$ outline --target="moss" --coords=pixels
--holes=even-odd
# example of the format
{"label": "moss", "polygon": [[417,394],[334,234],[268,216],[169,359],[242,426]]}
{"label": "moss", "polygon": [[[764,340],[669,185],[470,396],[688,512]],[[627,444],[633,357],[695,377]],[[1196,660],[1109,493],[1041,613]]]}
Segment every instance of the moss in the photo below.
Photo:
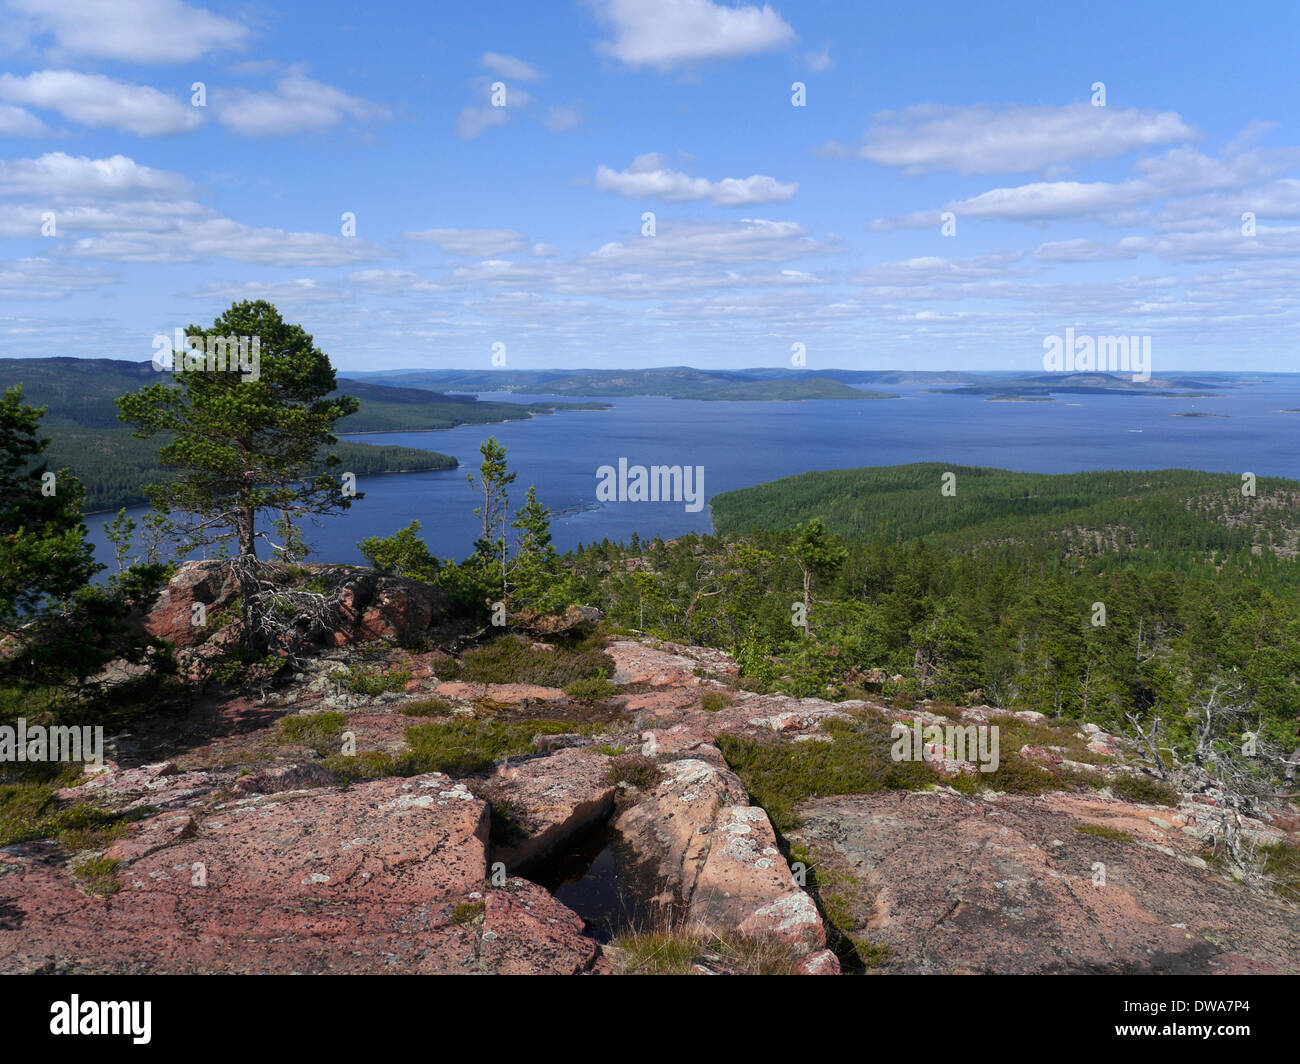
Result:
{"label": "moss", "polygon": [[735,697],[724,692],[716,691],[708,691],[701,697],[701,707],[702,711],[711,713],[719,711],[733,705],[736,701]]}
{"label": "moss", "polygon": [[1084,824],[1075,826],[1075,832],[1095,837],[1121,842],[1130,842],[1134,841],[1131,835],[1121,830],[1098,824]]}
{"label": "moss", "polygon": [[865,970],[870,970],[882,967],[893,951],[890,946],[880,943],[874,943],[862,938],[855,937],[851,940],[857,956]]}
{"label": "moss", "polygon": [[117,892],[122,887],[116,873],[120,862],[116,859],[98,857],[85,860],[74,866],[72,872],[82,889],[87,893],[98,896],[105,897]]}
{"label": "moss", "polygon": [[616,757],[626,752],[628,748],[624,745],[606,744],[595,748],[596,752],[608,757]]}
{"label": "moss", "polygon": [[479,900],[459,904],[453,909],[452,916],[453,923],[464,926],[475,923],[485,912],[485,901]]}
{"label": "moss", "polygon": [[877,968],[882,965],[890,951],[888,946],[874,943],[856,933],[863,925],[859,914],[868,914],[874,910],[875,896],[859,879],[843,859],[830,852],[814,852],[810,847],[795,844],[790,851],[791,865],[803,865],[803,884],[817,903],[826,924],[828,946],[835,951],[845,970]]}

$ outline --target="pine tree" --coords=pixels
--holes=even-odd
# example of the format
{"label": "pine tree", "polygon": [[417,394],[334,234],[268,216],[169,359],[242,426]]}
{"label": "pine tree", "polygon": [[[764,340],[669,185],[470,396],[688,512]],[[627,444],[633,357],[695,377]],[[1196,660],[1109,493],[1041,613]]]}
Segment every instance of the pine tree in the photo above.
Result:
{"label": "pine tree", "polygon": [[[180,471],[173,481],[145,489],[155,509],[169,518],[188,550],[215,544],[235,551],[246,647],[256,646],[262,611],[257,599],[258,541],[266,542],[280,556],[300,556],[299,520],[342,512],[360,495],[344,496],[338,476],[319,470],[336,468],[340,459],[323,451],[338,442],[332,431],[337,420],[358,410],[358,399],[336,393],[335,372],[328,358],[300,325],[286,323],[270,302],[236,303],[206,330],[191,325],[185,332],[190,342],[208,344],[229,337],[258,338],[260,363],[255,375],[229,369],[195,368],[175,373],[176,382],[155,384],[117,399],[120,419],[136,428],[135,436],[146,439],[166,432],[173,436],[158,452],[162,464]],[[276,544],[262,525],[261,513],[277,514],[283,540]],[[186,353],[176,352],[178,365]]]}

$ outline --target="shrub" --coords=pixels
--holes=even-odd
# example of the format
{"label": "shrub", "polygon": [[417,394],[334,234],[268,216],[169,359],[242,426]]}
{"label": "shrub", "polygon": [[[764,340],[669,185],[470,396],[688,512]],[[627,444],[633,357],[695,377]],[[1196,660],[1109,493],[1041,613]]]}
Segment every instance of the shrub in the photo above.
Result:
{"label": "shrub", "polygon": [[526,683],[562,688],[576,680],[612,675],[614,663],[594,640],[586,640],[572,646],[556,644],[545,650],[533,647],[528,641],[515,636],[503,636],[486,645],[466,651],[460,658],[460,678],[478,683]]}
{"label": "shrub", "polygon": [[1115,778],[1110,784],[1112,792],[1116,797],[1139,803],[1172,806],[1178,805],[1181,796],[1178,789],[1169,784],[1146,775],[1122,775]]}
{"label": "shrub", "polygon": [[57,839],[69,849],[90,848],[104,843],[124,831],[126,822],[144,817],[145,810],[126,812],[104,810],[86,803],[61,805],[55,797],[53,788],[46,784],[2,784],[0,788],[0,846],[43,839]]}
{"label": "shrub", "polygon": [[565,694],[574,700],[583,701],[594,701],[610,697],[616,694],[618,689],[610,682],[605,674],[602,673],[596,676],[574,680],[564,687]]}
{"label": "shrub", "polygon": [[565,734],[573,729],[568,722],[548,721],[505,722],[498,720],[460,719],[412,726],[406,730],[406,739],[419,772],[438,771],[455,776],[469,776],[487,771],[501,759],[533,751],[533,738],[538,734]]}
{"label": "shrub", "polygon": [[918,790],[934,783],[938,775],[923,761],[894,761],[890,755],[893,744],[889,723],[882,718],[864,717],[855,722],[830,720],[824,725],[834,741],[793,742],[778,738],[753,739],[731,735],[720,735],[717,742],[730,766],[740,778],[751,795],[768,813],[777,829],[784,831],[798,827],[797,804],[810,797],[844,794],[863,794],[889,790]]}
{"label": "shrub", "polygon": [[710,713],[719,711],[733,705],[736,701],[734,697],[724,692],[711,690],[704,693],[701,699],[701,710]]}
{"label": "shrub", "polygon": [[284,741],[309,746],[322,756],[336,754],[340,747],[340,742],[347,720],[341,712],[324,712],[312,714],[292,714],[281,719],[279,727],[280,738]]}
{"label": "shrub", "polygon": [[374,697],[385,693],[404,690],[411,677],[410,669],[398,669],[386,671],[357,669],[349,671],[343,682],[352,692],[364,696]]}
{"label": "shrub", "polygon": [[650,757],[637,753],[615,757],[605,775],[605,781],[616,784],[624,784],[642,790],[648,790],[656,784],[661,776],[661,772],[655,761]]}
{"label": "shrub", "polygon": [[401,714],[409,716],[447,716],[452,713],[453,707],[451,703],[445,699],[434,696],[405,703],[400,708]]}

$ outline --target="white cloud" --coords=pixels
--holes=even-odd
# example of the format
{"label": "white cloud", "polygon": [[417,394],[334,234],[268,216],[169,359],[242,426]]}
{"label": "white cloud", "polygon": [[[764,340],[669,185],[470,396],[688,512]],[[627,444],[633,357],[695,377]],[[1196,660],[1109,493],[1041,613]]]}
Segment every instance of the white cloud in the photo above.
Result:
{"label": "white cloud", "polygon": [[44,258],[25,258],[0,263],[0,299],[29,299],[52,300],[65,298],[75,292],[89,291],[114,283],[118,278],[102,270],[54,262]]}
{"label": "white cloud", "polygon": [[251,282],[220,281],[183,294],[184,298],[226,302],[266,300],[279,305],[333,303],[352,297],[350,293],[336,286],[323,284],[313,278],[299,278],[285,281],[267,282]]}
{"label": "white cloud", "polygon": [[124,262],[157,263],[184,263],[219,258],[269,266],[294,267],[313,267],[341,265],[374,259],[381,253],[375,245],[357,239],[310,232],[293,232],[274,228],[249,226],[211,212],[205,217],[172,219],[169,225],[161,229],[121,229],[71,241],[67,252],[77,256]]}
{"label": "white cloud", "polygon": [[264,136],[321,131],[334,127],[348,116],[362,122],[389,117],[388,109],[312,79],[299,72],[294,72],[281,79],[273,91],[236,90],[213,95],[217,120],[236,132],[248,136]]}
{"label": "white cloud", "polygon": [[1140,237],[1127,237],[1117,242],[1109,243],[1082,238],[1064,241],[1044,243],[1035,250],[1034,255],[1040,262],[1071,263],[1105,261],[1117,261],[1131,259],[1150,250],[1151,240]]}
{"label": "white cloud", "polygon": [[517,81],[532,82],[542,80],[544,76],[539,69],[524,61],[511,56],[489,51],[484,53],[481,64],[486,68],[503,77]]}
{"label": "white cloud", "polygon": [[63,254],[123,262],[180,263],[218,257],[273,266],[330,266],[377,259],[382,249],[356,238],[243,225],[190,198],[190,182],[183,175],[149,168],[121,155],[99,160],[51,152],[36,159],[0,161],[0,196],[21,197],[27,201],[0,205],[0,237],[34,237],[40,234],[43,213],[53,211],[56,226],[55,245]]}
{"label": "white cloud", "polygon": [[809,69],[816,73],[821,73],[834,69],[836,64],[829,51],[829,47],[824,47],[820,52],[806,52],[803,58]]}
{"label": "white cloud", "polygon": [[877,286],[907,286],[952,283],[1005,275],[1008,268],[1024,257],[1019,251],[992,254],[964,259],[948,259],[940,257],[919,257],[899,262],[884,263],[864,268],[850,278],[853,283]]}
{"label": "white cloud", "polygon": [[20,107],[9,105],[0,105],[0,135],[20,137],[38,137],[48,135],[51,131],[39,118]]}
{"label": "white cloud", "polygon": [[604,165],[598,167],[595,183],[597,189],[614,193],[628,199],[658,198],[668,202],[707,200],[715,206],[741,206],[769,203],[786,203],[792,200],[798,188],[798,183],[782,184],[770,176],[756,175],[741,179],[727,178],[717,181],[691,177],[667,166],[665,157],[657,152],[637,156],[625,171],[616,171]]}
{"label": "white cloud", "polygon": [[9,74],[0,75],[0,98],[12,103],[56,111],[67,119],[89,126],[110,128],[146,136],[176,134],[194,129],[203,122],[200,110],[151,87],[129,84],[96,74],[85,74],[67,70],[43,70],[22,77]]}
{"label": "white cloud", "polygon": [[506,108],[500,107],[470,105],[462,109],[457,118],[457,135],[463,139],[475,139],[486,129],[506,123],[509,119]]}
{"label": "white cloud", "polygon": [[543,124],[551,131],[556,133],[563,132],[580,124],[582,120],[582,113],[576,105],[563,106],[554,105],[549,107],[543,120]]}
{"label": "white cloud", "polygon": [[612,32],[612,39],[599,43],[598,50],[632,67],[652,67],[664,70],[705,60],[730,59],[789,47],[798,38],[794,31],[770,5],[741,4],[734,6],[703,0],[597,0],[597,13]]}
{"label": "white cloud", "polygon": [[629,242],[611,242],[579,260],[585,264],[608,267],[653,266],[666,267],[691,263],[730,263],[739,264],[788,261],[799,256],[831,250],[825,244],[812,237],[804,227],[794,222],[745,219],[732,223],[675,223],[661,220],[655,237],[639,237]]}
{"label": "white cloud", "polygon": [[188,194],[190,181],[180,174],[149,168],[121,155],[97,159],[54,152],[32,159],[0,160],[0,195],[21,195],[47,197],[102,197],[147,196],[173,197]]}
{"label": "white cloud", "polygon": [[968,175],[1024,172],[1077,160],[1094,160],[1116,156],[1132,150],[1192,139],[1197,133],[1177,113],[1101,108],[1084,103],[1061,106],[1014,106],[997,109],[984,105],[957,107],[922,105],[897,113],[881,113],[857,153],[864,159],[886,166],[897,167],[911,175],[942,171]]}
{"label": "white cloud", "polygon": [[529,246],[525,234],[506,229],[464,229],[436,228],[425,230],[403,232],[403,237],[408,240],[435,244],[443,250],[456,254],[479,258],[492,258],[509,252],[521,250]]}
{"label": "white cloud", "polygon": [[210,52],[242,48],[250,33],[242,24],[175,0],[16,0],[7,0],[6,7],[21,28],[26,28],[33,39],[52,35],[58,53],[141,63],[173,64],[193,61]]}

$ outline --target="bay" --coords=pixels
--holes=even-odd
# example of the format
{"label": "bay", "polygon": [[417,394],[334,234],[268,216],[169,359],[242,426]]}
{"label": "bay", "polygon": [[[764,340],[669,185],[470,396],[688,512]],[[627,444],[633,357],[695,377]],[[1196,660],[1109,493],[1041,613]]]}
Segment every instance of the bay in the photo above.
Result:
{"label": "bay", "polygon": [[[440,432],[401,432],[344,436],[355,441],[435,450],[457,457],[460,470],[359,477],[357,488],[366,495],[345,514],[304,529],[316,561],[363,562],[355,544],[369,535],[389,535],[418,518],[431,551],[441,557],[463,558],[476,538],[475,495],[466,483],[466,472],[477,469],[479,444],[491,435],[506,446],[510,468],[519,474],[510,496],[519,505],[530,483],[552,511],[555,544],[562,552],[582,543],[711,531],[710,510],[690,513],[682,502],[596,502],[596,469],[625,457],[629,465],[703,466],[704,497],[808,471],[929,461],[1046,473],[1177,468],[1300,478],[1300,414],[1284,411],[1300,407],[1300,376],[1256,377],[1211,399],[1065,394],[1050,402],[990,402],[980,397],[904,391],[899,399],[874,401],[710,402],[649,397],[611,398],[608,411],[561,411],[524,421],[459,427]],[[100,562],[112,561],[103,526],[113,515],[103,514],[86,518]],[[557,397],[483,392],[481,398],[525,402]],[[1178,417],[1187,413],[1219,415],[1212,417]],[[146,507],[127,511],[139,519]]]}

